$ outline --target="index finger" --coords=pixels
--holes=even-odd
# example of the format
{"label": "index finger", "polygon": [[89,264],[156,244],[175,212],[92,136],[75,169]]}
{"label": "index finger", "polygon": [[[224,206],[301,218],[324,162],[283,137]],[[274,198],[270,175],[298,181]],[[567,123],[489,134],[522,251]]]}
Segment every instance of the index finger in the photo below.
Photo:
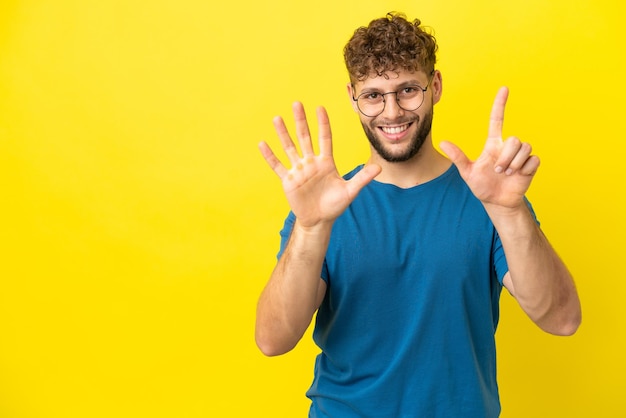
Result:
{"label": "index finger", "polygon": [[509,92],[507,87],[501,87],[498,92],[494,101],[491,113],[490,120],[488,136],[490,138],[502,138],[502,131],[504,116],[504,112]]}

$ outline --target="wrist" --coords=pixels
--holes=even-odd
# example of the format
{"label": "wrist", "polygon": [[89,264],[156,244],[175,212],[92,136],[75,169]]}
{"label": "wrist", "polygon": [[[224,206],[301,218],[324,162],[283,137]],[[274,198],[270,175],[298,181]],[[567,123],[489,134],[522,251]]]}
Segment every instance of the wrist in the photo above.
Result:
{"label": "wrist", "polygon": [[333,221],[319,221],[315,223],[311,224],[303,224],[300,220],[296,219],[293,227],[293,231],[304,235],[312,238],[318,236],[329,235],[332,229]]}
{"label": "wrist", "polygon": [[519,205],[513,207],[484,204],[485,209],[494,226],[500,235],[513,233],[515,235],[521,234],[525,235],[539,227],[537,222],[530,209],[524,201]]}
{"label": "wrist", "polygon": [[514,206],[507,206],[488,203],[482,202],[485,209],[490,216],[505,217],[515,217],[529,213],[529,209],[524,200],[523,199],[520,203]]}

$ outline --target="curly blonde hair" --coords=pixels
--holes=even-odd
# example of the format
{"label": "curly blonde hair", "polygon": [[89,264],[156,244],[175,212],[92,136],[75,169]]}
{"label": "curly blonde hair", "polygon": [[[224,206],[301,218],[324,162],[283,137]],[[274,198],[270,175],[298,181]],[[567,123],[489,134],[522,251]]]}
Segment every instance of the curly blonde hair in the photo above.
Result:
{"label": "curly blonde hair", "polygon": [[428,74],[433,72],[436,61],[436,53],[438,48],[435,37],[422,26],[419,18],[409,22],[405,15],[400,13],[388,13],[385,17],[373,20],[368,26],[358,28],[344,48],[344,59],[352,83],[363,80],[371,76],[385,76],[386,72],[403,70],[411,72],[422,70]]}

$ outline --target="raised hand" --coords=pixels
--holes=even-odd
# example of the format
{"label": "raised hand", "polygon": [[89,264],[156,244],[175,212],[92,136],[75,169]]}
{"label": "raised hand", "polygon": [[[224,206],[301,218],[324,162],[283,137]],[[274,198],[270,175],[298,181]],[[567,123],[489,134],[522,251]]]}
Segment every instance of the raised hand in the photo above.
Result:
{"label": "raised hand", "polygon": [[368,165],[348,181],[344,180],[337,171],[332,152],[332,137],[328,115],[323,107],[317,108],[317,118],[319,126],[319,155],[315,155],[305,112],[302,103],[296,102],[293,106],[293,112],[296,125],[296,133],[301,151],[300,155],[281,117],[274,118],[273,123],[284,151],[291,164],[289,169],[284,166],[276,156],[267,143],[261,141],[259,148],[264,158],[281,180],[288,202],[302,227],[312,227],[322,223],[334,221],[354,199],[362,188],[381,172],[381,167],[374,165]]}
{"label": "raised hand", "polygon": [[492,109],[487,140],[484,148],[477,160],[471,161],[455,144],[445,141],[440,144],[441,149],[452,161],[457,167],[462,177],[477,198],[487,205],[494,205],[506,208],[516,208],[523,204],[523,198],[540,164],[539,157],[530,154],[532,150],[530,144],[521,142],[517,137],[510,137],[506,140],[502,140],[502,129],[504,117],[504,111],[508,95],[508,89],[504,87],[498,91]]}

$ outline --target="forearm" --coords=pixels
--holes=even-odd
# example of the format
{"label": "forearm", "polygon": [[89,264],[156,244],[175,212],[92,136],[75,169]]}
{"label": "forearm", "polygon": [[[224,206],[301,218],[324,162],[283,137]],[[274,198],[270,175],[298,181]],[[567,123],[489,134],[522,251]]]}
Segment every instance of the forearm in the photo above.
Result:
{"label": "forearm", "polygon": [[571,275],[542,232],[527,207],[524,205],[514,210],[485,206],[500,236],[509,268],[509,280],[505,282],[508,289],[531,319],[546,332],[561,335],[571,335],[576,331],[581,319],[581,308],[574,282]]}
{"label": "forearm", "polygon": [[278,355],[290,351],[298,342],[308,327],[324,295],[325,288],[321,282],[320,275],[330,236],[331,225],[327,224],[313,228],[302,228],[296,220],[287,245],[259,299],[257,310],[255,338],[258,346],[265,355]]}

